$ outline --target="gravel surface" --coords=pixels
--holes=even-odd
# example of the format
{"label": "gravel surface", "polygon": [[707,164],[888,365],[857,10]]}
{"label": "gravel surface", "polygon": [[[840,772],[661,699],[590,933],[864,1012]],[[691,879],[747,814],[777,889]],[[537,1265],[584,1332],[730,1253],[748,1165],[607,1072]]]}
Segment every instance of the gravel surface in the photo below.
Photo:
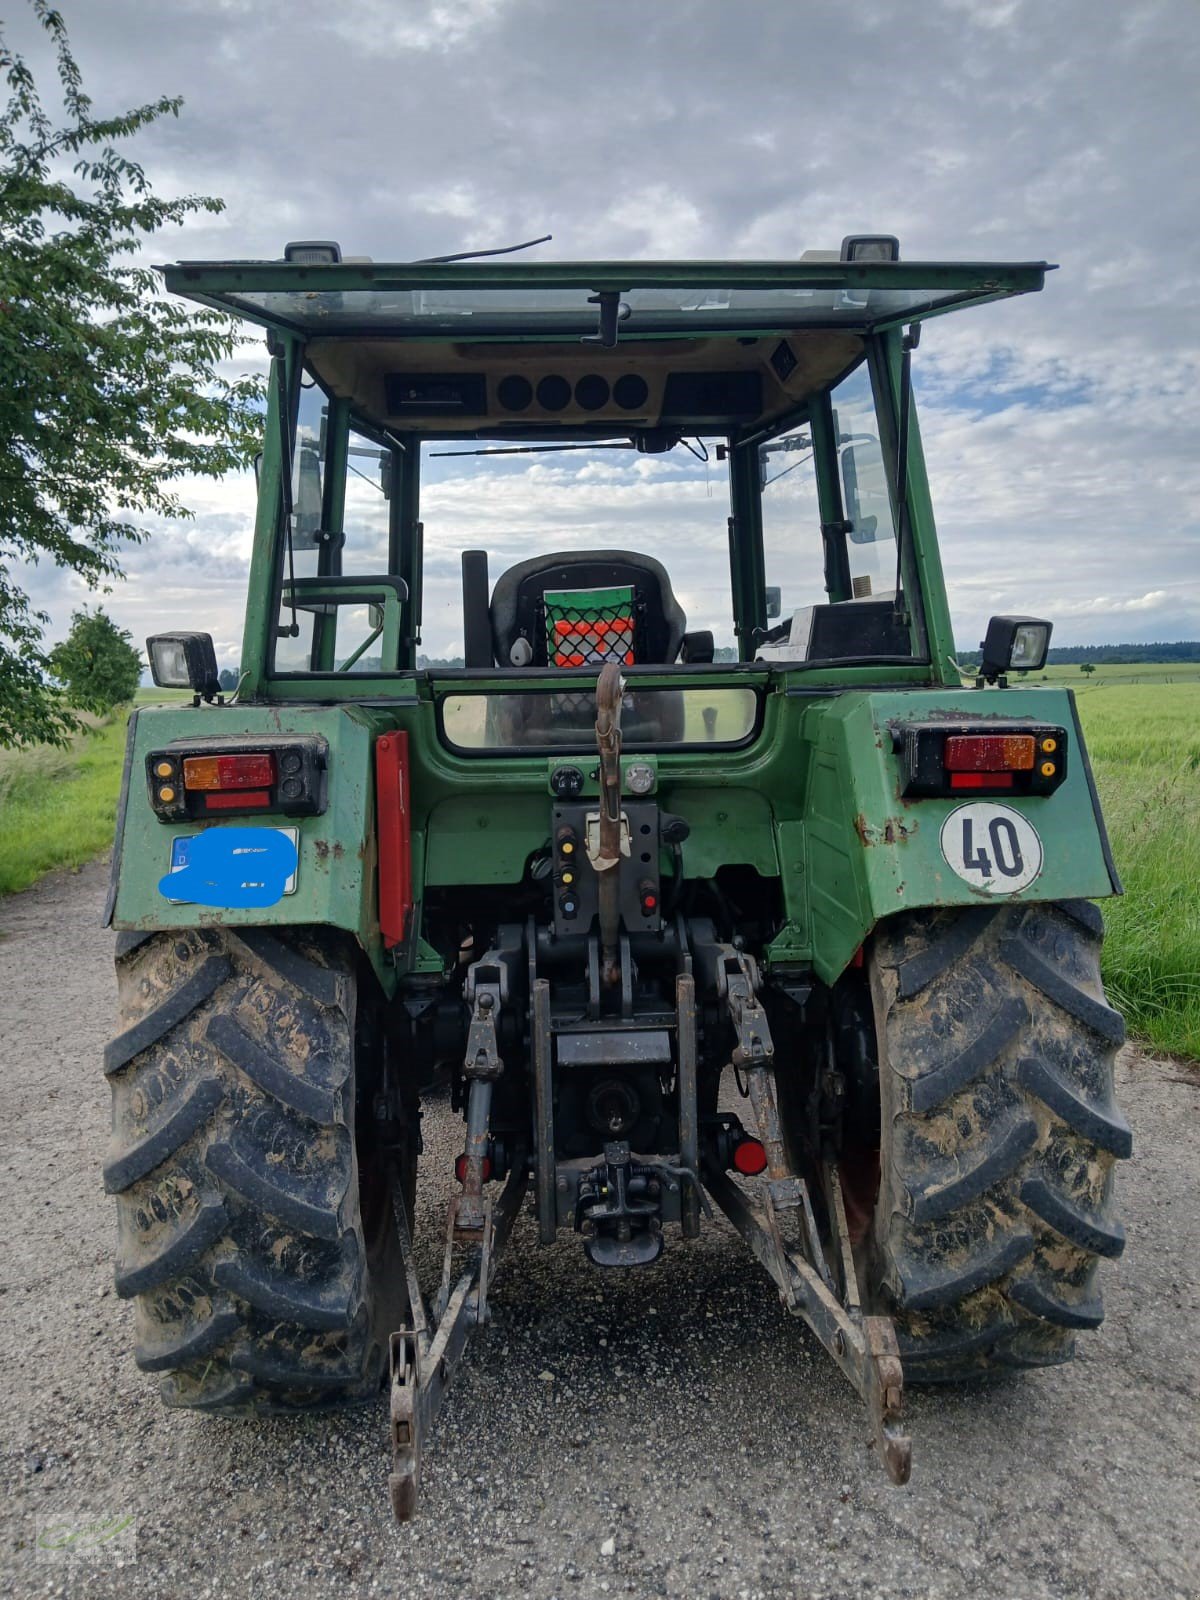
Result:
{"label": "gravel surface", "polygon": [[[893,1488],[873,1458],[861,1405],[803,1328],[785,1317],[767,1280],[724,1224],[649,1270],[599,1275],[570,1241],[540,1252],[524,1218],[494,1288],[494,1324],[471,1345],[432,1438],[418,1521],[397,1530],[388,1510],[385,1403],[324,1420],[233,1423],[166,1411],[132,1359],[133,1313],[111,1290],[115,1222],[98,1178],[110,1121],[100,1055],[113,1018],[112,936],[98,927],[106,872],[97,864],[0,904],[0,1201],[5,1229],[0,1306],[5,1523],[0,1581],[12,1595],[280,1596],[685,1596],[692,1600],[788,1596],[1190,1597],[1200,1593],[1197,1309],[1200,1305],[1200,1075],[1126,1051],[1118,1080],[1136,1141],[1121,1187],[1128,1251],[1103,1272],[1109,1319],[1072,1365],[972,1392],[912,1392],[907,1407],[916,1463],[909,1488]],[[120,1566],[35,1551],[38,1519],[80,1527],[101,1514],[132,1517],[137,1558]],[[419,1216],[430,1275],[458,1132],[443,1104],[429,1110]]]}

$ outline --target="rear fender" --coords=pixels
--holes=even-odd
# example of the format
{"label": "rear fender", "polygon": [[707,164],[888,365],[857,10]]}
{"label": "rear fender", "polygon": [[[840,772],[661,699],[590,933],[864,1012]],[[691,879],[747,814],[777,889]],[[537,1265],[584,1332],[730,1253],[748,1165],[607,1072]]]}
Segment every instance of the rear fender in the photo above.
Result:
{"label": "rear fender", "polygon": [[[811,705],[802,719],[802,739],[810,746],[804,813],[807,901],[815,972],[829,983],[845,968],[877,922],[899,911],[920,908],[1105,897],[1122,892],[1113,862],[1072,693],[1064,688],[944,689],[847,694]],[[1024,718],[1061,725],[1068,733],[1066,777],[1053,795],[974,797],[969,791],[950,797],[905,797],[902,764],[893,747],[892,728],[899,723],[944,718],[977,721]],[[1014,810],[1030,825],[1040,848],[1040,864],[1008,877],[995,873],[987,887],[960,874],[952,863],[961,807],[974,802]],[[976,814],[974,836],[987,847],[986,815]],[[1031,844],[1029,868],[1036,852],[1023,826],[1020,835]]]}
{"label": "rear fender", "polygon": [[[156,931],[202,926],[261,926],[321,925],[345,929],[361,943],[388,990],[395,986],[395,968],[382,949],[377,903],[372,746],[376,730],[372,717],[358,708],[242,705],[195,709],[188,705],[142,709],[131,716],[105,919],[118,929]],[[145,769],[147,754],[179,740],[219,737],[235,739],[257,735],[320,735],[329,743],[326,807],[320,816],[236,816],[221,826],[294,828],[297,832],[297,869],[294,889],[266,907],[242,908],[174,904],[159,886],[171,867],[172,840],[203,831],[195,822],[163,823],[151,809]]]}

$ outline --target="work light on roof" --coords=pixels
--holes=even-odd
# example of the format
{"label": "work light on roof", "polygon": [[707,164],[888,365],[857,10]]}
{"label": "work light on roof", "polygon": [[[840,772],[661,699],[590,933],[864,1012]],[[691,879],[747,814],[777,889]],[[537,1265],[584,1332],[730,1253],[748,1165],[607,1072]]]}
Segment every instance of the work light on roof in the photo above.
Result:
{"label": "work light on roof", "polygon": [[294,241],[286,244],[284,248],[284,261],[290,264],[310,266],[340,263],[342,257],[339,244],[334,241]]}
{"label": "work light on roof", "polygon": [[890,236],[854,235],[843,239],[839,258],[844,262],[865,263],[894,262],[899,260],[900,250],[898,238]]}

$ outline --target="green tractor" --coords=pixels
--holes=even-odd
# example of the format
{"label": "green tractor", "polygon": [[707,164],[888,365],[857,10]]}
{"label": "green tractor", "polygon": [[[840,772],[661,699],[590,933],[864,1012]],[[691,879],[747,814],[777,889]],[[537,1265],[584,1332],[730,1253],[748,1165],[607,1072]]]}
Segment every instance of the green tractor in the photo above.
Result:
{"label": "green tractor", "polygon": [[[543,1246],[572,1231],[598,1270],[651,1266],[724,1214],[866,1403],[883,1465],[904,1482],[912,1453],[900,1421],[903,1383],[960,1380],[1069,1360],[1078,1331],[1101,1323],[1097,1261],[1121,1253],[1112,1171],[1132,1142],[1112,1093],[1122,1022],[1101,990],[1099,898],[1120,892],[1071,691],[1009,684],[1046,661],[1049,621],[993,617],[973,682],[957,665],[909,371],[925,318],[1042,288],[1045,264],[905,263],[893,238],[869,236],[786,262],[370,262],[321,243],[289,246],[282,261],[185,263],[164,269],[168,289],[264,326],[272,359],[240,677],[226,702],[208,634],[163,634],[148,641],[156,683],[193,690],[193,699],[131,718],[110,891],[122,1020],[105,1059],[115,1110],[105,1180],[118,1205],[117,1292],[136,1301],[138,1365],[159,1375],[166,1403],[224,1414],[307,1410],[391,1392],[393,1508],[412,1514],[426,1434],[526,1200]],[[446,1087],[465,1124],[438,1285],[427,1300],[411,1252],[422,1099]],[[727,472],[730,514],[713,518],[712,480]],[[461,646],[463,665],[425,662],[426,647]]]}

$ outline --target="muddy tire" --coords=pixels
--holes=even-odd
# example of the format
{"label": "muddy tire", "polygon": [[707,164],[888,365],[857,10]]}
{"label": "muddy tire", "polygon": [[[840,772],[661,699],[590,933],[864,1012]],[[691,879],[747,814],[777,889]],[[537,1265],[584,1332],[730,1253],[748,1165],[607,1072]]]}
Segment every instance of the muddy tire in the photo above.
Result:
{"label": "muddy tire", "polygon": [[136,1363],[160,1376],[165,1403],[223,1413],[321,1407],[376,1395],[386,1367],[388,1333],[404,1319],[406,1299],[390,1199],[392,1176],[399,1169],[411,1205],[416,1156],[416,1115],[383,1125],[371,1114],[384,1052],[367,981],[360,998],[355,954],[349,943],[323,933],[210,930],[118,935],[117,964],[121,1031],[106,1050],[105,1067],[113,1093],[113,1136],[103,1178],[118,1208],[117,1293],[136,1300]]}
{"label": "muddy tire", "polygon": [[1071,1359],[1077,1330],[1097,1328],[1102,1319],[1097,1262],[1120,1255],[1125,1233],[1113,1213],[1113,1165],[1132,1151],[1130,1129],[1113,1101],[1113,1064],[1124,1035],[1123,1018],[1105,1002],[1100,976],[1101,917],[1088,901],[906,914],[884,925],[872,940],[869,963],[878,1045],[882,1123],[879,1190],[872,1230],[868,1287],[896,1319],[906,1376],[914,1382],[968,1380],[996,1370],[1056,1364]]}

